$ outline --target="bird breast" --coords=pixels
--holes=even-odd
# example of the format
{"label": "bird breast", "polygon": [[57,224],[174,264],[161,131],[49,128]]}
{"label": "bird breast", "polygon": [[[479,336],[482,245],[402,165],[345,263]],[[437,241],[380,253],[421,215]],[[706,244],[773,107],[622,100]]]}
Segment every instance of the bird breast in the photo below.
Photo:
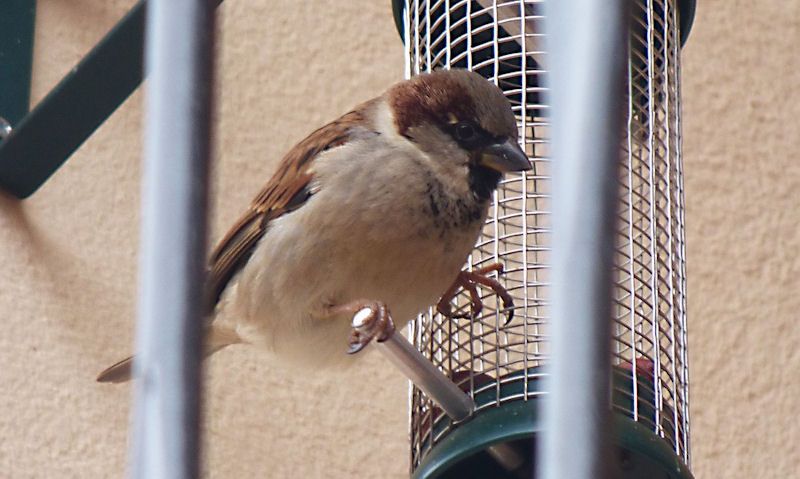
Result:
{"label": "bird breast", "polygon": [[250,261],[238,278],[234,302],[240,333],[249,341],[263,344],[282,355],[307,359],[311,356],[328,363],[333,355],[343,357],[351,318],[324,318],[324,307],[360,299],[384,301],[399,327],[436,301],[457,276],[476,240],[486,214],[486,206],[469,197],[459,197],[427,170],[413,151],[387,147],[377,148],[374,139],[336,149],[314,161],[315,192],[302,207],[273,221]]}

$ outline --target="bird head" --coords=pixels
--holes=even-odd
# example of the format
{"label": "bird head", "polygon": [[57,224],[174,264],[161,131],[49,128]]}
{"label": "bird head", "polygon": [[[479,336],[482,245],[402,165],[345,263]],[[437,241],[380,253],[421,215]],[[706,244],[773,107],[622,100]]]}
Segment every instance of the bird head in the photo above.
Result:
{"label": "bird head", "polygon": [[518,131],[511,105],[500,89],[478,74],[464,70],[446,70],[418,76],[396,85],[387,92],[386,97],[392,110],[397,133],[414,144],[431,158],[438,168],[451,172],[466,167],[469,177],[470,186],[479,197],[488,197],[497,185],[504,172],[529,170],[531,166],[527,156],[518,144]]}

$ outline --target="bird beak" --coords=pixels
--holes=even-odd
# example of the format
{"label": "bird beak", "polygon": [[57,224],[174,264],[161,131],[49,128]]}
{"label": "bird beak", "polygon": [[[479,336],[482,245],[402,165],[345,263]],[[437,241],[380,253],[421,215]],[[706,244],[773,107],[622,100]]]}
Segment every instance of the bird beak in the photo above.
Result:
{"label": "bird beak", "polygon": [[524,171],[532,169],[529,159],[515,140],[509,138],[504,141],[498,142],[490,145],[482,149],[479,154],[478,164],[490,168],[502,173],[513,171]]}

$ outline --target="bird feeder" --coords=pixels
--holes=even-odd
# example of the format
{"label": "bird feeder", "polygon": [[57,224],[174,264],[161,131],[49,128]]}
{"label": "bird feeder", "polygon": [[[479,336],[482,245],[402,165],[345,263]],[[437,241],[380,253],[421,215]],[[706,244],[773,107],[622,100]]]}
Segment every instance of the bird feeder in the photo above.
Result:
{"label": "bird feeder", "polygon": [[[439,69],[464,68],[477,72],[500,87],[511,102],[519,125],[520,142],[532,160],[532,171],[508,176],[498,189],[481,236],[467,266],[475,269],[499,261],[506,270],[497,277],[516,301],[515,319],[504,325],[503,308],[491,291],[485,291],[483,312],[475,318],[452,320],[431,311],[411,323],[409,339],[419,351],[475,402],[468,420],[453,421],[427,393],[413,385],[410,392],[411,466],[413,478],[532,477],[533,448],[541,426],[540,407],[544,363],[548,361],[548,308],[551,201],[551,165],[548,155],[548,106],[543,95],[548,53],[544,49],[542,0],[395,0],[395,18],[405,44],[406,73],[408,77]],[[684,204],[681,139],[680,49],[689,32],[695,8],[694,0],[631,0],[628,48],[625,125],[620,146],[618,206],[613,284],[612,397],[615,454],[624,478],[691,478],[690,467],[686,303]],[[469,296],[455,298],[454,310],[468,312]]]}

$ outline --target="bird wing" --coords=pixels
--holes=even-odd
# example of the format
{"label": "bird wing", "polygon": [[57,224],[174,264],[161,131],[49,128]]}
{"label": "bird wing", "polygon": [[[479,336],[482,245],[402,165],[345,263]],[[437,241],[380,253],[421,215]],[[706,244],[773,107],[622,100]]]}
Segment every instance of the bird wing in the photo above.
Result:
{"label": "bird wing", "polygon": [[213,309],[231,279],[247,262],[259,241],[265,234],[271,221],[302,206],[313,195],[310,186],[314,176],[312,165],[314,160],[323,152],[342,145],[352,138],[363,135],[368,130],[365,112],[375,100],[371,100],[312,133],[290,150],[282,160],[276,172],[252,202],[246,211],[222,239],[212,253],[210,258],[207,280],[207,290],[209,311]]}

